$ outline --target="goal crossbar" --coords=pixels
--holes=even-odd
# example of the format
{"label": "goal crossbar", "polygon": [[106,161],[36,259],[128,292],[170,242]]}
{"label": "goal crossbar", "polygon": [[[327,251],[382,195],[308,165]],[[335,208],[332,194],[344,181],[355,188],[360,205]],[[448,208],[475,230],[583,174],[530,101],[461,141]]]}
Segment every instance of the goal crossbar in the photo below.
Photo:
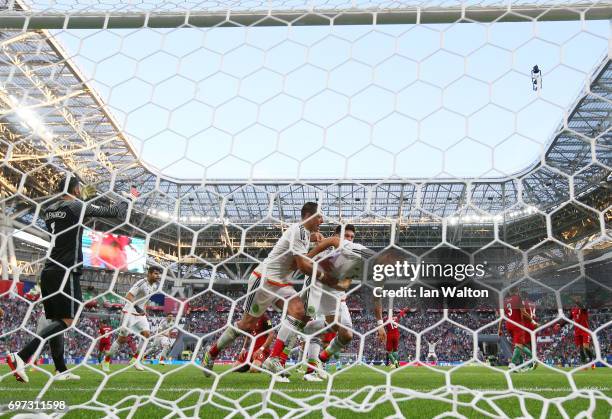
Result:
{"label": "goal crossbar", "polygon": [[595,20],[612,18],[612,5],[577,6],[541,6],[503,7],[417,8],[394,9],[298,10],[209,11],[181,12],[82,12],[70,13],[15,11],[6,11],[0,14],[0,28],[7,29],[106,29],[171,28],[190,27],[199,28],[233,26],[304,26],[398,24],[427,24],[465,22],[515,22],[536,20],[541,21]]}

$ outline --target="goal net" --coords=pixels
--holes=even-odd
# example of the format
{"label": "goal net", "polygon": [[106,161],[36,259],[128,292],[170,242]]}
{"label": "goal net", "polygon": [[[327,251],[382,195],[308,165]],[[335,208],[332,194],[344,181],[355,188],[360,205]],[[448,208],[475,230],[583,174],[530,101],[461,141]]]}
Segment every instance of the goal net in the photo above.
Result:
{"label": "goal net", "polygon": [[[611,411],[612,285],[612,70],[610,60],[610,4],[598,2],[464,1],[347,2],[53,1],[0,1],[0,204],[3,208],[0,235],[0,412],[70,413],[94,417],[346,416],[371,412],[378,417],[429,416],[608,417]],[[304,253],[282,245],[294,227],[304,235]],[[342,236],[339,249],[310,254],[334,234]],[[288,359],[281,373],[269,369],[277,351]],[[25,354],[22,382],[16,383],[11,367]],[[343,272],[326,286],[309,276]],[[315,213],[302,213],[306,202],[317,203]],[[341,253],[346,265],[334,266]]]}

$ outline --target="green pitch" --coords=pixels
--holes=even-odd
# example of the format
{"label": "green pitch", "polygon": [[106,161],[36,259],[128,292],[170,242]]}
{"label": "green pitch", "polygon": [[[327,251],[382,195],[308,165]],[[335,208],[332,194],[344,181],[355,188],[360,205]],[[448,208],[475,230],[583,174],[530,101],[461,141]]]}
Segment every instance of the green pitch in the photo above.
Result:
{"label": "green pitch", "polygon": [[[573,394],[570,382],[564,373],[568,370],[552,370],[541,367],[532,372],[508,375],[482,367],[463,367],[453,371],[447,384],[448,367],[434,370],[423,367],[392,370],[380,367],[373,368],[362,366],[344,369],[335,377],[328,397],[324,396],[329,382],[317,383],[303,382],[300,373],[293,369],[290,383],[272,385],[269,375],[229,373],[227,367],[216,367],[214,372],[221,373],[213,396],[210,391],[215,379],[204,377],[200,369],[189,365],[183,367],[171,366],[153,366],[150,371],[142,372],[123,366],[114,366],[112,371],[115,375],[107,376],[98,369],[81,367],[73,372],[81,375],[81,382],[58,382],[49,387],[41,400],[64,401],[70,406],[84,404],[98,411],[77,408],[64,416],[70,418],[105,418],[104,404],[112,406],[118,417],[161,418],[172,412],[173,406],[182,410],[183,415],[207,418],[223,417],[233,411],[239,417],[255,414],[264,407],[280,416],[291,415],[312,418],[322,417],[323,410],[330,415],[341,418],[377,418],[400,413],[408,417],[432,417],[445,412],[452,412],[454,398],[458,413],[468,417],[479,418],[488,414],[499,417],[539,416],[547,406],[545,417],[562,417],[559,409],[563,408],[570,418],[582,412],[591,417],[609,419],[612,413],[612,370],[608,368],[576,372],[573,376],[579,391]],[[9,374],[0,382],[0,402],[6,415],[9,401],[36,399],[48,378],[44,372],[29,372],[30,384],[17,383]],[[509,392],[509,381],[523,396],[524,406],[516,393]],[[387,382],[398,389],[387,395],[384,387]],[[8,368],[1,365],[0,374],[7,374]],[[486,397],[479,398],[476,391],[487,392]],[[284,394],[268,391],[272,389],[283,390]],[[308,414],[308,406],[316,408]],[[261,417],[273,417],[269,413]]]}

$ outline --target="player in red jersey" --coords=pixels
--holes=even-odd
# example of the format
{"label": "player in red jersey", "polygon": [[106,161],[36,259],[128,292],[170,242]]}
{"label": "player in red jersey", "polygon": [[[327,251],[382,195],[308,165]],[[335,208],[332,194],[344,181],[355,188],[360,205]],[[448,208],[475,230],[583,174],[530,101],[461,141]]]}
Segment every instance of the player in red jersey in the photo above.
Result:
{"label": "player in red jersey", "polygon": [[255,337],[255,341],[252,352],[250,351],[251,339],[245,339],[241,352],[233,367],[237,368],[235,372],[259,372],[258,368],[261,368],[262,363],[270,356],[270,347],[274,338],[274,334],[271,330],[273,324],[265,312],[258,320],[255,327],[250,334]]}
{"label": "player in red jersey", "polygon": [[[579,350],[581,362],[585,364],[595,359],[595,356],[590,347],[591,343],[591,336],[587,331],[589,328],[589,317],[588,310],[583,303],[580,296],[574,296],[574,305],[571,310],[571,318],[574,323],[574,342]],[[596,367],[593,363],[592,368]]]}
{"label": "player in red jersey", "polygon": [[[523,302],[524,308],[529,315],[529,319],[522,315],[522,320],[521,324],[526,328],[532,331],[536,329],[537,327],[536,307],[537,305],[535,302],[530,300],[526,292],[520,292],[520,296]],[[530,348],[531,352],[533,353],[534,349],[531,345],[531,341],[529,333],[525,331],[526,339],[525,346]],[[536,369],[538,364],[534,361],[531,366],[527,369]]]}
{"label": "player in red jersey", "polygon": [[528,313],[530,315],[530,319],[525,319],[523,316],[523,322],[524,326],[530,330],[535,330],[537,327],[536,303],[530,300],[526,296],[523,298],[523,302],[525,309]]}
{"label": "player in red jersey", "polygon": [[398,325],[401,318],[404,317],[407,311],[406,309],[402,309],[397,316],[392,317],[391,319],[387,319],[385,326],[386,336],[386,347],[387,355],[392,364],[392,368],[396,368],[399,367],[399,357],[398,353],[399,345],[400,331]]}
{"label": "player in red jersey", "polygon": [[111,339],[111,334],[113,330],[104,320],[100,319],[98,333],[100,337],[98,347],[98,362],[101,366],[104,371],[110,371],[109,367],[110,363],[105,360],[106,354],[110,349],[112,344]]}
{"label": "player in red jersey", "polygon": [[324,347],[328,346],[333,340],[337,335],[337,332],[335,331],[328,331],[322,335],[321,341]]}
{"label": "player in red jersey", "polygon": [[[509,290],[509,295],[504,301],[504,306],[501,312],[502,316],[506,318],[506,327],[512,338],[514,349],[509,368],[513,368],[517,365],[522,364],[524,354],[526,359],[532,359],[532,353],[528,346],[530,339],[530,334],[518,325],[524,326],[528,323],[533,323],[533,328],[537,327],[537,323],[532,319],[530,313],[526,310],[522,299],[518,287],[514,287]],[[498,331],[499,336],[502,336],[502,323],[500,321]]]}

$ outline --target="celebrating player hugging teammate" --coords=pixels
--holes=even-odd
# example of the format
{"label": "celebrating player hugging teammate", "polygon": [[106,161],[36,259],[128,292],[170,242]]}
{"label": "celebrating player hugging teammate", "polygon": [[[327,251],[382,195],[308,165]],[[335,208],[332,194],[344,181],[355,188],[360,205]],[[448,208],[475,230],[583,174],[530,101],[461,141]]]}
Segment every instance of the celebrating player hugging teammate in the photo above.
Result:
{"label": "celebrating player hugging teammate", "polygon": [[[512,338],[512,342],[514,349],[509,368],[514,369],[517,365],[521,365],[524,361],[528,361],[532,359],[532,352],[530,348],[531,337],[529,332],[524,329],[534,330],[538,325],[527,310],[523,299],[520,294],[519,288],[515,286],[509,289],[509,295],[504,301],[504,307],[501,314],[506,318],[506,327]],[[498,328],[498,334],[502,337],[502,322],[500,321]],[[538,364],[534,362],[533,369]]]}
{"label": "celebrating player hugging teammate", "polygon": [[[264,363],[264,367],[276,373],[282,369],[280,358],[286,343],[294,339],[296,331],[301,331],[304,324],[305,313],[303,301],[290,283],[296,269],[306,275],[313,275],[313,265],[308,252],[311,234],[317,232],[323,220],[322,216],[318,213],[318,204],[309,201],[301,209],[301,223],[292,224],[283,234],[275,245],[267,258],[254,270],[249,279],[248,292],[244,307],[245,312],[241,320],[227,328],[216,342],[207,349],[203,361],[206,376],[210,376],[214,365],[214,361],[222,350],[233,343],[241,333],[247,336],[256,328],[258,320],[268,308],[274,305],[281,310],[287,305],[287,314],[283,321],[270,356]],[[323,276],[322,272],[317,275]]]}
{"label": "celebrating player hugging teammate", "polygon": [[114,341],[106,357],[105,362],[110,363],[112,358],[116,355],[121,345],[128,343],[128,338],[130,334],[139,335],[143,338],[137,345],[130,341],[132,353],[132,357],[131,361],[135,369],[140,371],[144,370],[138,358],[146,341],[150,336],[150,327],[146,315],[145,304],[153,294],[157,292],[162,274],[162,268],[155,266],[149,266],[146,277],[136,282],[130,289],[126,297],[128,303],[124,306],[123,313],[118,339]]}
{"label": "celebrating player hugging teammate", "polygon": [[312,253],[320,266],[329,277],[338,279],[334,284],[326,284],[317,280],[313,281],[309,278],[304,286],[308,287],[307,315],[317,314],[316,318],[308,322],[304,328],[304,333],[308,335],[318,334],[324,329],[337,333],[321,352],[318,337],[311,339],[307,347],[307,356],[309,368],[303,379],[307,381],[320,381],[326,377],[321,366],[337,355],[349,345],[353,337],[352,328],[352,321],[346,301],[346,292],[350,287],[352,278],[359,277],[364,260],[370,257],[375,253],[361,245],[353,242],[356,233],[353,225],[347,224],[344,229],[344,241],[340,241],[341,226],[336,227],[333,237],[322,242],[313,249]]}

